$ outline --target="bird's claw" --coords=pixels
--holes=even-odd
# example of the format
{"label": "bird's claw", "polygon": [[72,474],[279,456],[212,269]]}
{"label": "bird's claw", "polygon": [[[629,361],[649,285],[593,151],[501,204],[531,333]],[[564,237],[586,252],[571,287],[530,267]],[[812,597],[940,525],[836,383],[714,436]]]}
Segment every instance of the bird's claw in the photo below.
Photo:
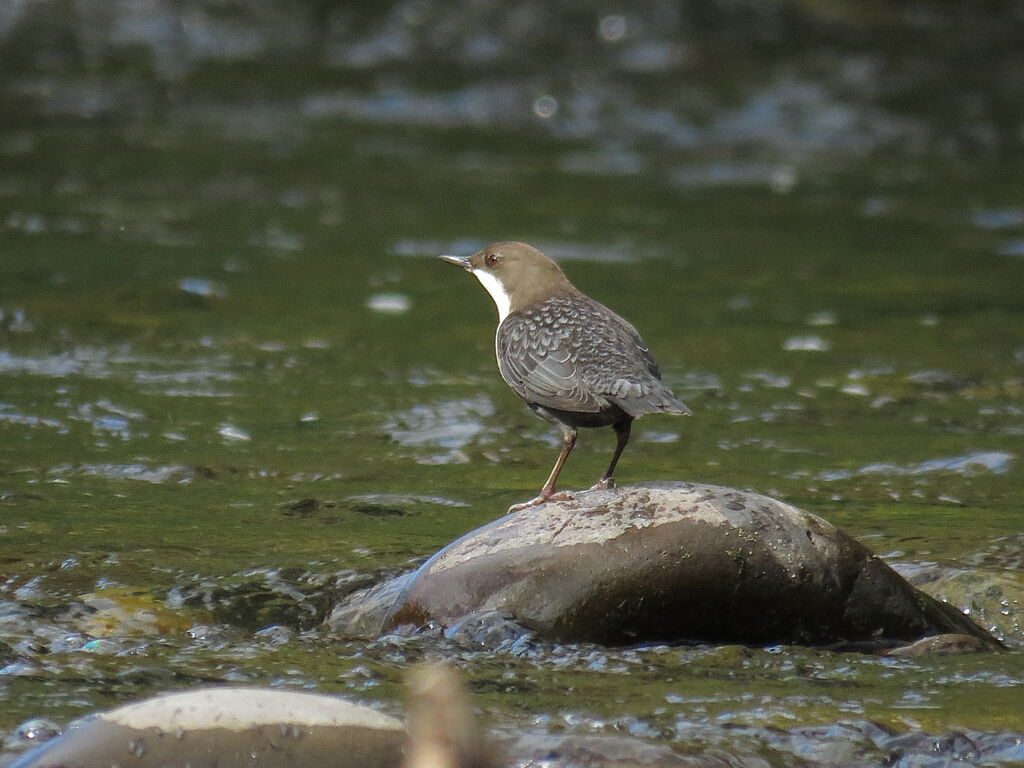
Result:
{"label": "bird's claw", "polygon": [[613,478],[601,478],[598,482],[593,485],[589,490],[593,491],[600,490],[607,490],[615,488],[615,482]]}
{"label": "bird's claw", "polygon": [[574,495],[570,492],[562,492],[545,494],[541,494],[531,500],[509,506],[508,513],[512,513],[516,512],[551,501],[568,501],[573,499]]}

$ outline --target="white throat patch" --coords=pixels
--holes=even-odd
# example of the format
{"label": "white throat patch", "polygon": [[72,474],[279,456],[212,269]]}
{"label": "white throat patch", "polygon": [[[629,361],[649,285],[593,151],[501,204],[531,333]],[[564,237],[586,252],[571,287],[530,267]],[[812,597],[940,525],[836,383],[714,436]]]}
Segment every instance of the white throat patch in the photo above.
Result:
{"label": "white throat patch", "polygon": [[509,294],[506,291],[501,281],[492,274],[480,269],[473,269],[472,272],[482,285],[488,292],[495,303],[499,317],[499,324],[509,315],[511,303]]}

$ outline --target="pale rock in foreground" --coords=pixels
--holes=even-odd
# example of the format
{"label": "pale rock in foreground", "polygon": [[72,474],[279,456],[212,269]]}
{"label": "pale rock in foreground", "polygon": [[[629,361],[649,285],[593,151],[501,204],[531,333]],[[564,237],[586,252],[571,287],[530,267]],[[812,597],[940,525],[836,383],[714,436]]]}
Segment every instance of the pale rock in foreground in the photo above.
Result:
{"label": "pale rock in foreground", "polygon": [[65,734],[21,757],[11,768],[233,768],[260,766],[264,768],[395,768],[400,763],[405,734],[402,722],[372,709],[329,696],[256,688],[227,687],[178,692],[160,696],[98,714],[69,729]]}

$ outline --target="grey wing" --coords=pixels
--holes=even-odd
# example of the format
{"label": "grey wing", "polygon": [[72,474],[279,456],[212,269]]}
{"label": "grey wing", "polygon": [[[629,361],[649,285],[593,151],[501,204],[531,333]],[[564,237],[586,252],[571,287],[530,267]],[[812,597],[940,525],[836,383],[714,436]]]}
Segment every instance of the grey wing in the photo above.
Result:
{"label": "grey wing", "polygon": [[499,328],[496,339],[496,348],[499,370],[503,378],[518,395],[528,402],[559,410],[588,413],[597,413],[609,407],[609,401],[589,390],[581,376],[571,336],[566,328],[542,328],[534,316],[508,316]]}
{"label": "grey wing", "polygon": [[600,316],[605,322],[594,322],[586,326],[582,342],[595,351],[587,357],[587,364],[581,372],[583,383],[588,390],[610,401],[634,417],[653,412],[688,414],[689,410],[661,380],[659,368],[646,344],[632,325],[608,310]]}

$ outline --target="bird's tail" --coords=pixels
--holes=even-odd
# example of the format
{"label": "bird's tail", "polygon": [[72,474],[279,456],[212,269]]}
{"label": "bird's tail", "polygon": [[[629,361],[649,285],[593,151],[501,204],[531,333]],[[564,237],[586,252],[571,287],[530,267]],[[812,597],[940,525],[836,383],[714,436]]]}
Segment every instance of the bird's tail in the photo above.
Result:
{"label": "bird's tail", "polygon": [[659,381],[657,386],[641,396],[633,397],[618,397],[614,399],[618,406],[635,418],[649,413],[665,413],[679,415],[691,415],[692,413],[688,406],[676,397],[669,388]]}

